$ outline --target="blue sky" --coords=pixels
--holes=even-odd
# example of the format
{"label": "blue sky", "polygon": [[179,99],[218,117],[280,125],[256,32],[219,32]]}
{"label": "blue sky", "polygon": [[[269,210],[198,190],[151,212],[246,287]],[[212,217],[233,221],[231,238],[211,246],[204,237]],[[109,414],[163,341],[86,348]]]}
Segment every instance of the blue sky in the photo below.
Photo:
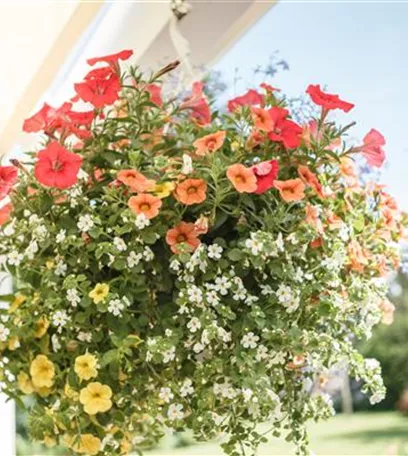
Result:
{"label": "blue sky", "polygon": [[358,124],[353,130],[353,137],[360,140],[370,128],[377,128],[387,139],[386,151],[388,159],[381,180],[389,186],[389,190],[397,199],[402,208],[408,210],[408,137],[408,26],[408,4],[387,2],[379,3],[338,3],[333,1],[325,3],[287,3],[283,0],[270,10],[224,57],[216,66],[228,82],[234,78],[234,67],[239,67],[242,80],[236,90],[229,84],[229,96],[235,95],[253,84],[253,68],[258,64],[267,62],[270,55],[275,49],[290,64],[290,71],[281,72],[272,81],[288,95],[297,95],[303,92],[309,83],[319,83],[326,86],[330,92],[339,94],[344,99],[357,105],[347,116],[338,116],[340,121],[348,122],[355,120]]}

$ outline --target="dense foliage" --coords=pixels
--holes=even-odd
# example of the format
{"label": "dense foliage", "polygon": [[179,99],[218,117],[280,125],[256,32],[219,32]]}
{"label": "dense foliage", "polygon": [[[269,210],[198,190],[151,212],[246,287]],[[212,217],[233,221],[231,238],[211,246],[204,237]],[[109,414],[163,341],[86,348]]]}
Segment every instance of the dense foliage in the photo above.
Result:
{"label": "dense foliage", "polygon": [[[77,453],[114,455],[148,447],[161,437],[164,427],[193,430],[198,439],[206,440],[225,433],[224,450],[231,455],[251,454],[266,437],[256,427],[266,421],[274,433],[295,442],[300,452],[307,452],[306,421],[332,415],[331,399],[318,388],[320,375],[334,365],[347,359],[352,375],[362,379],[373,403],[382,399],[384,392],[378,362],[363,358],[352,346],[353,337],[369,337],[372,326],[393,312],[386,300],[385,274],[399,263],[398,246],[404,220],[392,198],[378,184],[359,185],[353,166],[353,157],[363,155],[371,166],[382,166],[384,138],[372,129],[358,147],[345,141],[350,126],[340,127],[328,119],[334,108],[349,112],[353,105],[312,85],[306,90],[322,112],[303,126],[292,121],[280,91],[266,84],[228,102],[228,114],[212,113],[200,82],[193,85],[191,96],[162,100],[160,78],[173,68],[169,66],[146,80],[135,67],[123,68],[132,51],[88,61],[95,66],[75,88],[77,95],[58,109],[45,106],[24,124],[25,131],[46,133],[39,151],[0,169],[2,196],[11,200],[2,209],[1,267],[15,277],[15,290],[8,310],[1,310],[0,339],[4,359],[0,369],[3,391],[16,400],[27,394],[36,398],[29,417],[30,437],[51,446],[58,441]],[[93,107],[87,111],[73,111],[74,104],[82,101]]]}

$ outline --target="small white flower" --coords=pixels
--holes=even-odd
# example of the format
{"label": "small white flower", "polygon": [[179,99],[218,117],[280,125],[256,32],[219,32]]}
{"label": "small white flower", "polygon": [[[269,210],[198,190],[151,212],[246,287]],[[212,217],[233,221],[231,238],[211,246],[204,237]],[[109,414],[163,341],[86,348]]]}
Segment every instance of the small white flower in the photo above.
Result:
{"label": "small white flower", "polygon": [[167,414],[168,418],[172,421],[176,420],[183,419],[184,415],[183,409],[183,405],[181,404],[170,404]]}
{"label": "small white flower", "polygon": [[58,352],[62,347],[59,341],[57,334],[53,334],[51,337],[51,341],[53,350],[54,352]]}
{"label": "small white flower", "polygon": [[258,362],[260,362],[268,357],[268,351],[267,347],[261,344],[260,344],[257,349],[256,355],[255,357]]}
{"label": "small white flower", "polygon": [[183,154],[182,159],[183,159],[183,163],[181,171],[181,173],[186,175],[190,174],[194,171],[193,166],[192,158],[188,155],[187,154]]}
{"label": "small white flower", "polygon": [[242,346],[245,348],[256,348],[259,340],[259,336],[256,335],[252,332],[250,332],[248,333],[242,337],[241,342]]}
{"label": "small white flower", "polygon": [[121,252],[126,251],[127,247],[127,246],[124,240],[119,237],[115,237],[113,241],[113,243],[116,249]]}
{"label": "small white flower", "polygon": [[55,268],[55,274],[59,276],[65,276],[67,271],[67,265],[61,260],[59,260]]}
{"label": "small white flower", "polygon": [[168,363],[173,360],[175,359],[175,347],[171,347],[170,349],[166,350],[163,354],[163,361],[164,363]]}
{"label": "small white flower", "polygon": [[110,301],[108,307],[108,311],[111,313],[115,316],[120,316],[122,312],[125,308],[125,304],[119,299],[115,299]]}
{"label": "small white flower", "polygon": [[203,299],[203,294],[201,289],[194,285],[191,285],[187,290],[188,300],[193,303],[201,303]]}
{"label": "small white flower", "polygon": [[214,306],[218,306],[216,305],[219,304],[220,300],[215,290],[211,290],[211,291],[206,292],[206,299],[208,302],[210,304]]}
{"label": "small white flower", "polygon": [[223,328],[221,327],[217,327],[217,333],[218,337],[222,339],[223,342],[226,343],[230,342],[232,338],[231,333],[227,331]]}
{"label": "small white flower", "polygon": [[70,289],[68,289],[66,295],[67,299],[73,307],[77,307],[77,306],[81,300],[77,290],[72,288]]}
{"label": "small white flower", "polygon": [[251,239],[247,239],[245,242],[245,247],[251,251],[252,255],[256,256],[257,255],[262,252],[263,247],[263,243],[255,239],[252,234]]}
{"label": "small white flower", "polygon": [[57,233],[56,238],[56,243],[60,244],[61,243],[66,239],[66,230],[64,229],[62,229]]}
{"label": "small white flower", "polygon": [[15,221],[13,220],[12,222],[7,224],[5,228],[3,230],[4,235],[7,236],[12,236],[15,232]]}
{"label": "small white flower", "polygon": [[144,260],[148,262],[153,260],[154,258],[154,254],[150,247],[145,247],[143,253]]}
{"label": "small white flower", "polygon": [[170,329],[168,327],[165,331],[166,338],[167,337],[171,337],[173,333],[174,332]]}
{"label": "small white flower", "polygon": [[180,271],[181,265],[181,263],[177,260],[172,260],[169,266],[170,266],[170,270],[171,269],[175,272],[176,272]]}
{"label": "small white flower", "polygon": [[84,181],[88,180],[89,176],[88,173],[86,173],[83,169],[79,169],[77,176],[78,180],[86,180]]}
{"label": "small white flower", "polygon": [[150,220],[148,219],[144,213],[139,213],[141,214],[138,214],[135,220],[135,226],[140,230],[141,230],[149,226],[150,224]]}
{"label": "small white flower", "polygon": [[194,393],[194,386],[193,388],[191,379],[187,379],[189,378],[185,379],[183,384],[180,388],[180,395],[181,397],[185,397]]}
{"label": "small white flower", "polygon": [[19,266],[22,261],[24,257],[23,254],[19,253],[17,250],[13,250],[7,255],[8,261],[8,262],[10,265]]}
{"label": "small white flower", "polygon": [[193,351],[197,354],[201,353],[204,350],[205,346],[205,345],[200,342],[196,342],[198,343],[195,343],[193,347]]}
{"label": "small white flower", "polygon": [[282,284],[281,283],[276,293],[279,303],[283,303],[291,301],[293,297],[292,290],[289,286]]}
{"label": "small white flower", "polygon": [[92,333],[80,332],[79,333],[77,337],[81,342],[85,342],[90,343],[92,340]]}
{"label": "small white flower", "polygon": [[230,384],[228,381],[223,382],[225,383],[220,384],[216,383],[213,388],[214,392],[215,395],[220,396],[224,398],[232,399],[237,396],[235,395],[237,394],[235,390]]}
{"label": "small white flower", "polygon": [[339,230],[338,233],[339,237],[345,242],[347,242],[350,236],[349,233],[350,231],[348,227],[344,224],[343,224]]}
{"label": "small white flower", "polygon": [[383,392],[374,392],[376,393],[372,394],[369,400],[371,405],[373,405],[380,402],[384,399],[385,395]]}
{"label": "small white flower", "polygon": [[132,268],[138,265],[142,258],[142,254],[141,253],[137,253],[133,251],[131,251],[128,256],[127,259],[127,264],[129,268]]}
{"label": "small white flower", "polygon": [[253,391],[249,388],[243,388],[242,390],[242,394],[244,398],[244,402],[249,402],[253,395]]}
{"label": "small white flower", "polygon": [[277,240],[276,238],[275,244],[279,251],[283,252],[284,250],[284,243],[282,234],[281,231],[278,235]]}
{"label": "small white flower", "polygon": [[28,259],[32,260],[39,249],[38,245],[36,241],[32,241],[28,246],[25,251],[25,253],[28,258]]}
{"label": "small white flower", "polygon": [[232,284],[231,283],[228,279],[227,277],[223,276],[221,277],[216,277],[215,282],[214,289],[220,293],[222,295],[227,295],[228,291]]}
{"label": "small white flower", "polygon": [[79,217],[79,222],[78,220],[77,226],[80,231],[85,233],[89,231],[94,226],[94,222],[92,218],[89,214],[87,214]]}
{"label": "small white flower", "polygon": [[47,234],[47,229],[44,225],[40,225],[36,227],[33,232],[33,237],[41,241],[44,240]]}
{"label": "small white flower", "polygon": [[189,322],[187,325],[187,328],[193,333],[197,332],[201,327],[201,325],[200,321],[197,317],[193,317]]}
{"label": "small white flower", "polygon": [[209,258],[217,260],[221,258],[221,255],[223,251],[223,248],[217,244],[213,244],[208,247],[208,256]]}
{"label": "small white flower", "polygon": [[286,309],[286,310],[288,313],[292,313],[297,310],[300,304],[300,300],[299,297],[294,297],[289,301],[287,301],[284,303],[283,304]]}
{"label": "small white flower", "polygon": [[271,286],[267,284],[265,285],[261,284],[263,285],[260,285],[261,290],[261,294],[265,296],[268,296],[273,294],[273,291]]}
{"label": "small white flower", "polygon": [[2,324],[0,324],[0,341],[4,342],[5,341],[6,341],[11,331]]}
{"label": "small white flower", "polygon": [[172,392],[170,388],[166,387],[162,387],[159,392],[159,398],[166,403],[168,403],[174,398],[174,394]]}
{"label": "small white flower", "polygon": [[65,311],[59,310],[54,313],[52,317],[52,321],[53,325],[57,327],[59,329],[56,331],[61,332],[63,327],[65,326],[69,319],[68,315]]}

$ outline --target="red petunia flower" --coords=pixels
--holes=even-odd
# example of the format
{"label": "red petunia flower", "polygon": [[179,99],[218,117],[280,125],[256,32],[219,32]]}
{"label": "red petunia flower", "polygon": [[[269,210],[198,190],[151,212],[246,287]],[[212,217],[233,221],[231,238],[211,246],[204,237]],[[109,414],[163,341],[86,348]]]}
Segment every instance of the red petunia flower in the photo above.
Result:
{"label": "red petunia flower", "polygon": [[7,196],[13,186],[16,182],[18,177],[18,169],[13,166],[0,166],[0,200]]}
{"label": "red petunia flower", "polygon": [[48,129],[50,123],[54,117],[55,109],[50,106],[45,102],[43,106],[39,111],[29,118],[24,121],[23,127],[23,131],[28,133],[33,132],[37,132]]}
{"label": "red petunia flower", "polygon": [[261,194],[265,192],[274,186],[274,182],[278,176],[279,168],[278,162],[275,160],[268,160],[270,161],[265,161],[253,166],[251,168],[255,175],[257,180],[256,184],[257,184],[256,194]]}
{"label": "red petunia flower", "polygon": [[97,63],[101,62],[106,63],[110,65],[114,65],[118,63],[119,60],[126,60],[130,58],[133,54],[133,50],[124,50],[122,51],[117,53],[104,56],[100,57],[92,58],[87,60],[87,63],[91,66],[95,65]]}
{"label": "red petunia flower", "polygon": [[185,99],[180,105],[180,109],[191,109],[191,115],[196,121],[199,125],[206,125],[211,123],[211,115],[210,108],[203,91],[204,85],[202,82],[196,82],[193,84],[191,96]]}
{"label": "red petunia flower", "polygon": [[13,208],[11,203],[7,203],[9,204],[6,204],[0,208],[0,226],[4,225],[9,219]]}
{"label": "red petunia flower", "polygon": [[39,182],[45,186],[54,187],[61,189],[69,188],[77,182],[77,176],[82,163],[82,157],[69,151],[57,142],[53,141],[44,149],[38,152],[37,159],[34,170],[34,175]]}
{"label": "red petunia flower", "polygon": [[262,88],[268,93],[273,93],[275,91],[280,91],[280,89],[274,87],[266,83],[261,83],[260,86]]}
{"label": "red petunia flower", "polygon": [[287,119],[288,111],[285,109],[278,107],[273,107],[268,111],[273,122],[273,128],[268,134],[268,138],[273,141],[282,142],[285,148],[295,148],[299,146],[301,142],[301,135],[303,130],[299,125],[292,121]]}
{"label": "red petunia flower", "polygon": [[150,101],[160,107],[163,105],[163,101],[161,95],[161,88],[159,85],[155,84],[150,84],[146,85],[145,90],[149,93],[150,97]]}
{"label": "red petunia flower", "polygon": [[24,121],[23,127],[23,131],[30,133],[35,132],[43,131],[47,134],[59,133],[63,136],[75,135],[79,138],[84,139],[91,136],[89,129],[94,118],[94,112],[92,111],[77,112],[72,110],[72,103],[65,103],[58,108],[54,108],[45,103],[39,111],[29,118]]}
{"label": "red petunia flower", "polygon": [[250,89],[246,94],[237,97],[228,101],[228,108],[229,112],[234,112],[238,108],[242,106],[262,105],[264,101],[264,95],[259,94],[256,90]]}
{"label": "red petunia flower", "polygon": [[310,96],[314,103],[320,106],[327,111],[335,109],[340,109],[345,112],[349,112],[354,106],[354,104],[341,100],[337,94],[332,94],[326,93],[321,90],[320,85],[309,85],[306,91]]}
{"label": "red petunia flower", "polygon": [[386,143],[385,139],[381,133],[374,129],[371,129],[366,135],[363,140],[363,145],[358,148],[366,159],[369,165],[376,167],[381,167],[386,159],[384,150],[382,148]]}
{"label": "red petunia flower", "polygon": [[94,69],[87,74],[83,82],[74,84],[74,88],[78,95],[83,101],[91,103],[96,108],[103,108],[104,106],[113,104],[119,97],[119,92],[121,88],[120,78],[112,69],[108,67]]}

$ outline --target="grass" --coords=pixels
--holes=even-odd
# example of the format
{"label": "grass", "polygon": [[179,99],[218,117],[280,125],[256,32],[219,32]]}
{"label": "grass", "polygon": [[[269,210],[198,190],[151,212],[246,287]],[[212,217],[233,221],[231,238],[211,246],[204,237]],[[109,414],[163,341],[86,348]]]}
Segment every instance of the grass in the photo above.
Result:
{"label": "grass", "polygon": [[[310,426],[311,448],[316,455],[339,455],[346,456],[375,455],[402,456],[408,455],[408,418],[394,412],[377,412],[375,413],[357,413],[353,415],[338,415],[331,420]],[[148,453],[148,456],[180,455],[189,456],[219,456],[224,455],[216,443],[198,444],[191,446],[174,448],[174,440],[167,439],[161,448]],[[258,456],[287,455],[294,455],[293,446],[281,440],[273,439],[267,444],[261,447]]]}
{"label": "grass", "polygon": [[[339,415],[326,422],[310,425],[311,448],[316,455],[325,456],[333,455],[352,456],[368,455],[375,456],[385,455],[390,456],[408,456],[408,418],[396,412],[377,412],[373,413],[357,413],[353,415]],[[219,456],[224,455],[216,442],[200,444],[195,444],[187,437],[182,436],[175,439],[169,434],[157,449],[147,452],[145,456]],[[294,455],[293,446],[281,440],[273,439],[267,444],[261,447],[259,451],[259,456],[288,455]],[[47,451],[39,445],[32,446],[18,438],[18,449],[17,454],[21,456],[46,455],[54,456],[67,454],[66,451],[53,449]]]}

